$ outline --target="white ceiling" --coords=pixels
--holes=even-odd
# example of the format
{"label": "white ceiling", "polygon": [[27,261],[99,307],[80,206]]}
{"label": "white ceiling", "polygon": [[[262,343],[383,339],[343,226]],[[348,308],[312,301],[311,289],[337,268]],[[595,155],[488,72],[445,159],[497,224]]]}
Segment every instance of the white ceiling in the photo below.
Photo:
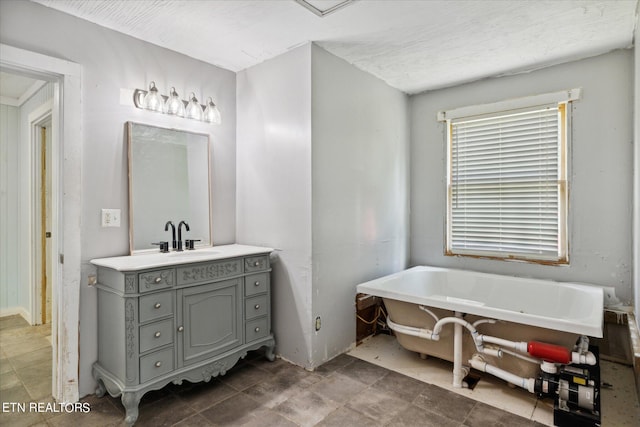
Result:
{"label": "white ceiling", "polygon": [[[149,42],[233,71],[241,70],[281,54],[299,45],[313,41],[335,55],[380,78],[392,86],[410,94],[494,76],[524,71],[591,56],[632,45],[639,0],[447,0],[358,0],[321,18],[293,0],[223,1],[200,0],[128,1],[100,0],[31,0]],[[331,7],[341,0],[309,0],[318,7]]]}

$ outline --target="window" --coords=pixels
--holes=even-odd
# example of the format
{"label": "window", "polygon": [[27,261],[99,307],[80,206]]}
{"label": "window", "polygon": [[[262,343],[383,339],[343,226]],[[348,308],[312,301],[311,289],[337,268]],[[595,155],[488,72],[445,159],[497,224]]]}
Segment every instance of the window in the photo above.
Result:
{"label": "window", "polygon": [[[438,115],[447,122],[448,157],[447,178],[447,219],[446,254],[524,260],[559,264],[568,263],[567,210],[568,199],[567,176],[568,103],[579,95],[579,89],[567,92],[544,95],[507,102],[450,111]],[[554,102],[539,103],[550,99]]]}

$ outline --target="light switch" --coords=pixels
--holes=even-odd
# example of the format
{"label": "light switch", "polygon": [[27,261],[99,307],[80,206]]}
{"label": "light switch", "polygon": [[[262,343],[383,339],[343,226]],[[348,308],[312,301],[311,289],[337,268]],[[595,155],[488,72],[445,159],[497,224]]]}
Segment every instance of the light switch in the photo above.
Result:
{"label": "light switch", "polygon": [[101,223],[102,227],[120,227],[120,209],[101,209]]}

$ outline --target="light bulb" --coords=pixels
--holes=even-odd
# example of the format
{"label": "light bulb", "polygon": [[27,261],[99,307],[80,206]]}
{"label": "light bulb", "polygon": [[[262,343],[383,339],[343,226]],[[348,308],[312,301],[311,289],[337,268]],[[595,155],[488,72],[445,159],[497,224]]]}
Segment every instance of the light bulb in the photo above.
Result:
{"label": "light bulb", "polygon": [[165,111],[167,114],[176,115],[184,118],[185,113],[185,109],[183,101],[179,97],[174,87],[172,87],[168,98],[165,104]]}
{"label": "light bulb", "polygon": [[149,90],[145,96],[143,102],[144,107],[147,109],[159,112],[162,112],[164,103],[161,95],[159,94],[154,82],[152,81],[149,86]]}
{"label": "light bulb", "polygon": [[221,124],[221,116],[219,111],[217,107],[213,102],[210,96],[207,101],[206,107],[204,111],[204,117],[205,121],[216,124]]}
{"label": "light bulb", "polygon": [[197,120],[202,120],[203,110],[193,92],[189,95],[189,101],[186,108],[186,117]]}

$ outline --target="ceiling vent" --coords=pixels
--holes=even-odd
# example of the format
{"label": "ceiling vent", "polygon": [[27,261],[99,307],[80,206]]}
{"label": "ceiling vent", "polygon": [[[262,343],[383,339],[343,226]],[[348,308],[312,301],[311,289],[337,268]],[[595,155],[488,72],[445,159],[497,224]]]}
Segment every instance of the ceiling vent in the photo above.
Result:
{"label": "ceiling vent", "polygon": [[294,0],[294,1],[320,17],[324,17],[356,1],[357,0]]}

